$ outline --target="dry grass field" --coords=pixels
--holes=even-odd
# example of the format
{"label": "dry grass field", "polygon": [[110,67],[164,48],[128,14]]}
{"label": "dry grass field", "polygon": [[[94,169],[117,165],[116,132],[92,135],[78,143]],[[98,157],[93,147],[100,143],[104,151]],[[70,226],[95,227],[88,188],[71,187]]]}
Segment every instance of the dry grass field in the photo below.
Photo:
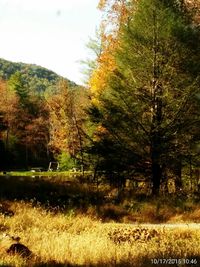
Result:
{"label": "dry grass field", "polygon": [[[48,266],[52,267],[75,266],[105,267],[114,266],[134,267],[169,266],[200,266],[200,227],[197,227],[200,220],[199,196],[193,194],[169,195],[153,198],[141,192],[136,194],[134,189],[127,188],[121,195],[116,189],[104,184],[97,187],[92,184],[83,183],[61,177],[23,177],[1,176],[0,197],[0,267],[37,267]],[[15,249],[24,246],[32,252],[28,257],[20,251]],[[185,223],[179,226],[171,224]]]}
{"label": "dry grass field", "polygon": [[[0,215],[0,266],[16,266],[20,267],[25,266],[29,267],[34,266],[120,266],[133,266],[137,267],[144,266],[170,266],[188,266],[200,266],[200,228],[193,228],[188,226],[179,228],[155,227],[145,226],[134,224],[130,224],[110,222],[105,223],[98,219],[82,213],[76,214],[72,211],[67,213],[53,212],[47,211],[39,205],[34,206],[30,203],[26,203],[23,201],[7,201],[4,204],[11,213]],[[17,254],[8,254],[6,251],[10,246],[12,242],[4,237],[5,233],[22,238],[20,242],[29,248],[32,252],[31,257],[23,257]],[[153,259],[157,260],[168,259],[168,262],[153,263]],[[184,260],[179,261],[179,265],[175,264],[180,259]],[[194,216],[197,216],[197,210]]]}

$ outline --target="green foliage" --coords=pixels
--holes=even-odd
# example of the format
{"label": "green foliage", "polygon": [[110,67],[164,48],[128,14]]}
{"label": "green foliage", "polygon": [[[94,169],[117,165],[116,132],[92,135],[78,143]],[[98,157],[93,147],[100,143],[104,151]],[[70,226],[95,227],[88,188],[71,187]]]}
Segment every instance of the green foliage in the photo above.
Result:
{"label": "green foliage", "polygon": [[64,171],[68,170],[72,170],[71,169],[76,167],[76,164],[74,159],[72,158],[71,157],[68,153],[64,152],[63,152],[57,157],[59,164],[59,166],[60,170]]}
{"label": "green foliage", "polygon": [[[0,77],[4,80],[9,80],[16,72],[21,74],[21,80],[32,93],[41,94],[47,90],[53,92],[57,91],[56,90],[56,85],[60,79],[62,79],[63,78],[52,71],[51,71],[45,68],[32,64],[18,63],[12,62],[2,59],[0,59]],[[66,79],[67,80],[70,87],[76,87],[75,83]]]}
{"label": "green foliage", "polygon": [[29,91],[24,82],[22,78],[22,76],[20,72],[18,70],[16,73],[12,74],[8,82],[9,87],[17,93],[15,94],[19,97],[19,101],[24,107],[29,101],[28,102],[29,95]]}

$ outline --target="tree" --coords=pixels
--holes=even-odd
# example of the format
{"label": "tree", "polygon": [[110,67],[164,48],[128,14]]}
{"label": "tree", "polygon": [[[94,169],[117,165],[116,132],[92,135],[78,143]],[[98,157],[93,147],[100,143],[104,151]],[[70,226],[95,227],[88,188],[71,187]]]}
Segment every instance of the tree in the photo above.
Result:
{"label": "tree", "polygon": [[[117,33],[117,46],[111,51],[116,65],[110,72],[106,73],[106,78],[101,86],[101,93],[98,97],[98,104],[93,103],[89,113],[93,122],[100,126],[101,131],[96,131],[97,140],[92,149],[93,153],[100,153],[103,168],[107,168],[114,173],[118,171],[124,178],[129,172],[137,176],[142,174],[152,182],[152,194],[158,194],[161,182],[166,180],[166,173],[174,173],[177,166],[185,160],[191,153],[191,142],[199,143],[200,109],[198,95],[199,91],[200,49],[200,29],[195,25],[191,14],[182,1],[168,0],[143,0],[139,1],[126,1],[128,13],[124,26],[119,27]],[[91,90],[101,81],[99,76],[91,86]],[[95,71],[99,71],[105,62],[103,62]]]}
{"label": "tree", "polygon": [[0,101],[0,148],[1,152],[0,157],[0,166],[5,169],[7,165],[7,159],[8,143],[9,127],[10,115],[12,112],[13,95],[9,94],[8,89],[7,83],[5,81],[1,80],[0,81],[0,92],[1,96]]}
{"label": "tree", "polygon": [[83,110],[82,107],[84,104],[84,100],[85,98],[83,88],[70,89],[65,81],[62,79],[58,85],[57,93],[48,97],[46,97],[48,105],[50,117],[50,140],[49,145],[54,154],[57,155],[63,152],[69,154],[73,158],[78,160],[83,163],[83,142],[84,140],[82,128],[84,120]]}
{"label": "tree", "polygon": [[8,83],[10,88],[15,92],[18,97],[20,104],[23,107],[28,106],[29,102],[28,104],[29,93],[28,89],[25,84],[22,78],[22,76],[20,72],[18,71],[12,75],[11,76]]}

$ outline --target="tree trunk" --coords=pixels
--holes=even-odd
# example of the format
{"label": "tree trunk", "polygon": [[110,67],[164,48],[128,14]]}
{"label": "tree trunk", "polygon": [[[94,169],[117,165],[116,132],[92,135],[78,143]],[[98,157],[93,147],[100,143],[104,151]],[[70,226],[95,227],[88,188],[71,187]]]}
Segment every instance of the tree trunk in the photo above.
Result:
{"label": "tree trunk", "polygon": [[161,166],[158,161],[158,156],[157,152],[154,151],[152,154],[152,195],[159,195],[159,192],[162,179],[162,171],[163,171]]}
{"label": "tree trunk", "polygon": [[158,38],[157,17],[157,14],[154,10],[153,15],[154,24],[153,31],[154,35],[153,44],[153,65],[152,89],[151,93],[152,99],[152,115],[151,138],[152,136],[151,143],[151,150],[152,178],[152,195],[158,195],[159,193],[162,177],[162,172],[163,170],[161,164],[161,149],[162,151],[161,144],[162,137],[161,130],[162,117],[163,105],[162,101],[163,93],[163,89],[162,85],[159,80],[160,66],[158,58],[158,51],[159,47]]}
{"label": "tree trunk", "polygon": [[175,169],[174,171],[176,176],[175,180],[175,184],[176,192],[180,191],[182,188],[182,161],[180,160],[179,159],[176,165],[175,164]]}

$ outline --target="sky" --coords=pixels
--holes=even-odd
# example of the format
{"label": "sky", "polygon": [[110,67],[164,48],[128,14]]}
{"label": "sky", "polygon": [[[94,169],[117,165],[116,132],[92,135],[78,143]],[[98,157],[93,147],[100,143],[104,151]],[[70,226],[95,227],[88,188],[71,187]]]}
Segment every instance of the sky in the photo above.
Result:
{"label": "sky", "polygon": [[93,38],[100,22],[101,15],[97,8],[99,0],[0,0],[0,58],[16,62],[31,63],[36,64],[49,69],[64,77],[69,79],[79,84],[83,84],[84,77],[82,73],[83,65],[79,62],[92,56],[92,53],[86,47],[90,37]]}

